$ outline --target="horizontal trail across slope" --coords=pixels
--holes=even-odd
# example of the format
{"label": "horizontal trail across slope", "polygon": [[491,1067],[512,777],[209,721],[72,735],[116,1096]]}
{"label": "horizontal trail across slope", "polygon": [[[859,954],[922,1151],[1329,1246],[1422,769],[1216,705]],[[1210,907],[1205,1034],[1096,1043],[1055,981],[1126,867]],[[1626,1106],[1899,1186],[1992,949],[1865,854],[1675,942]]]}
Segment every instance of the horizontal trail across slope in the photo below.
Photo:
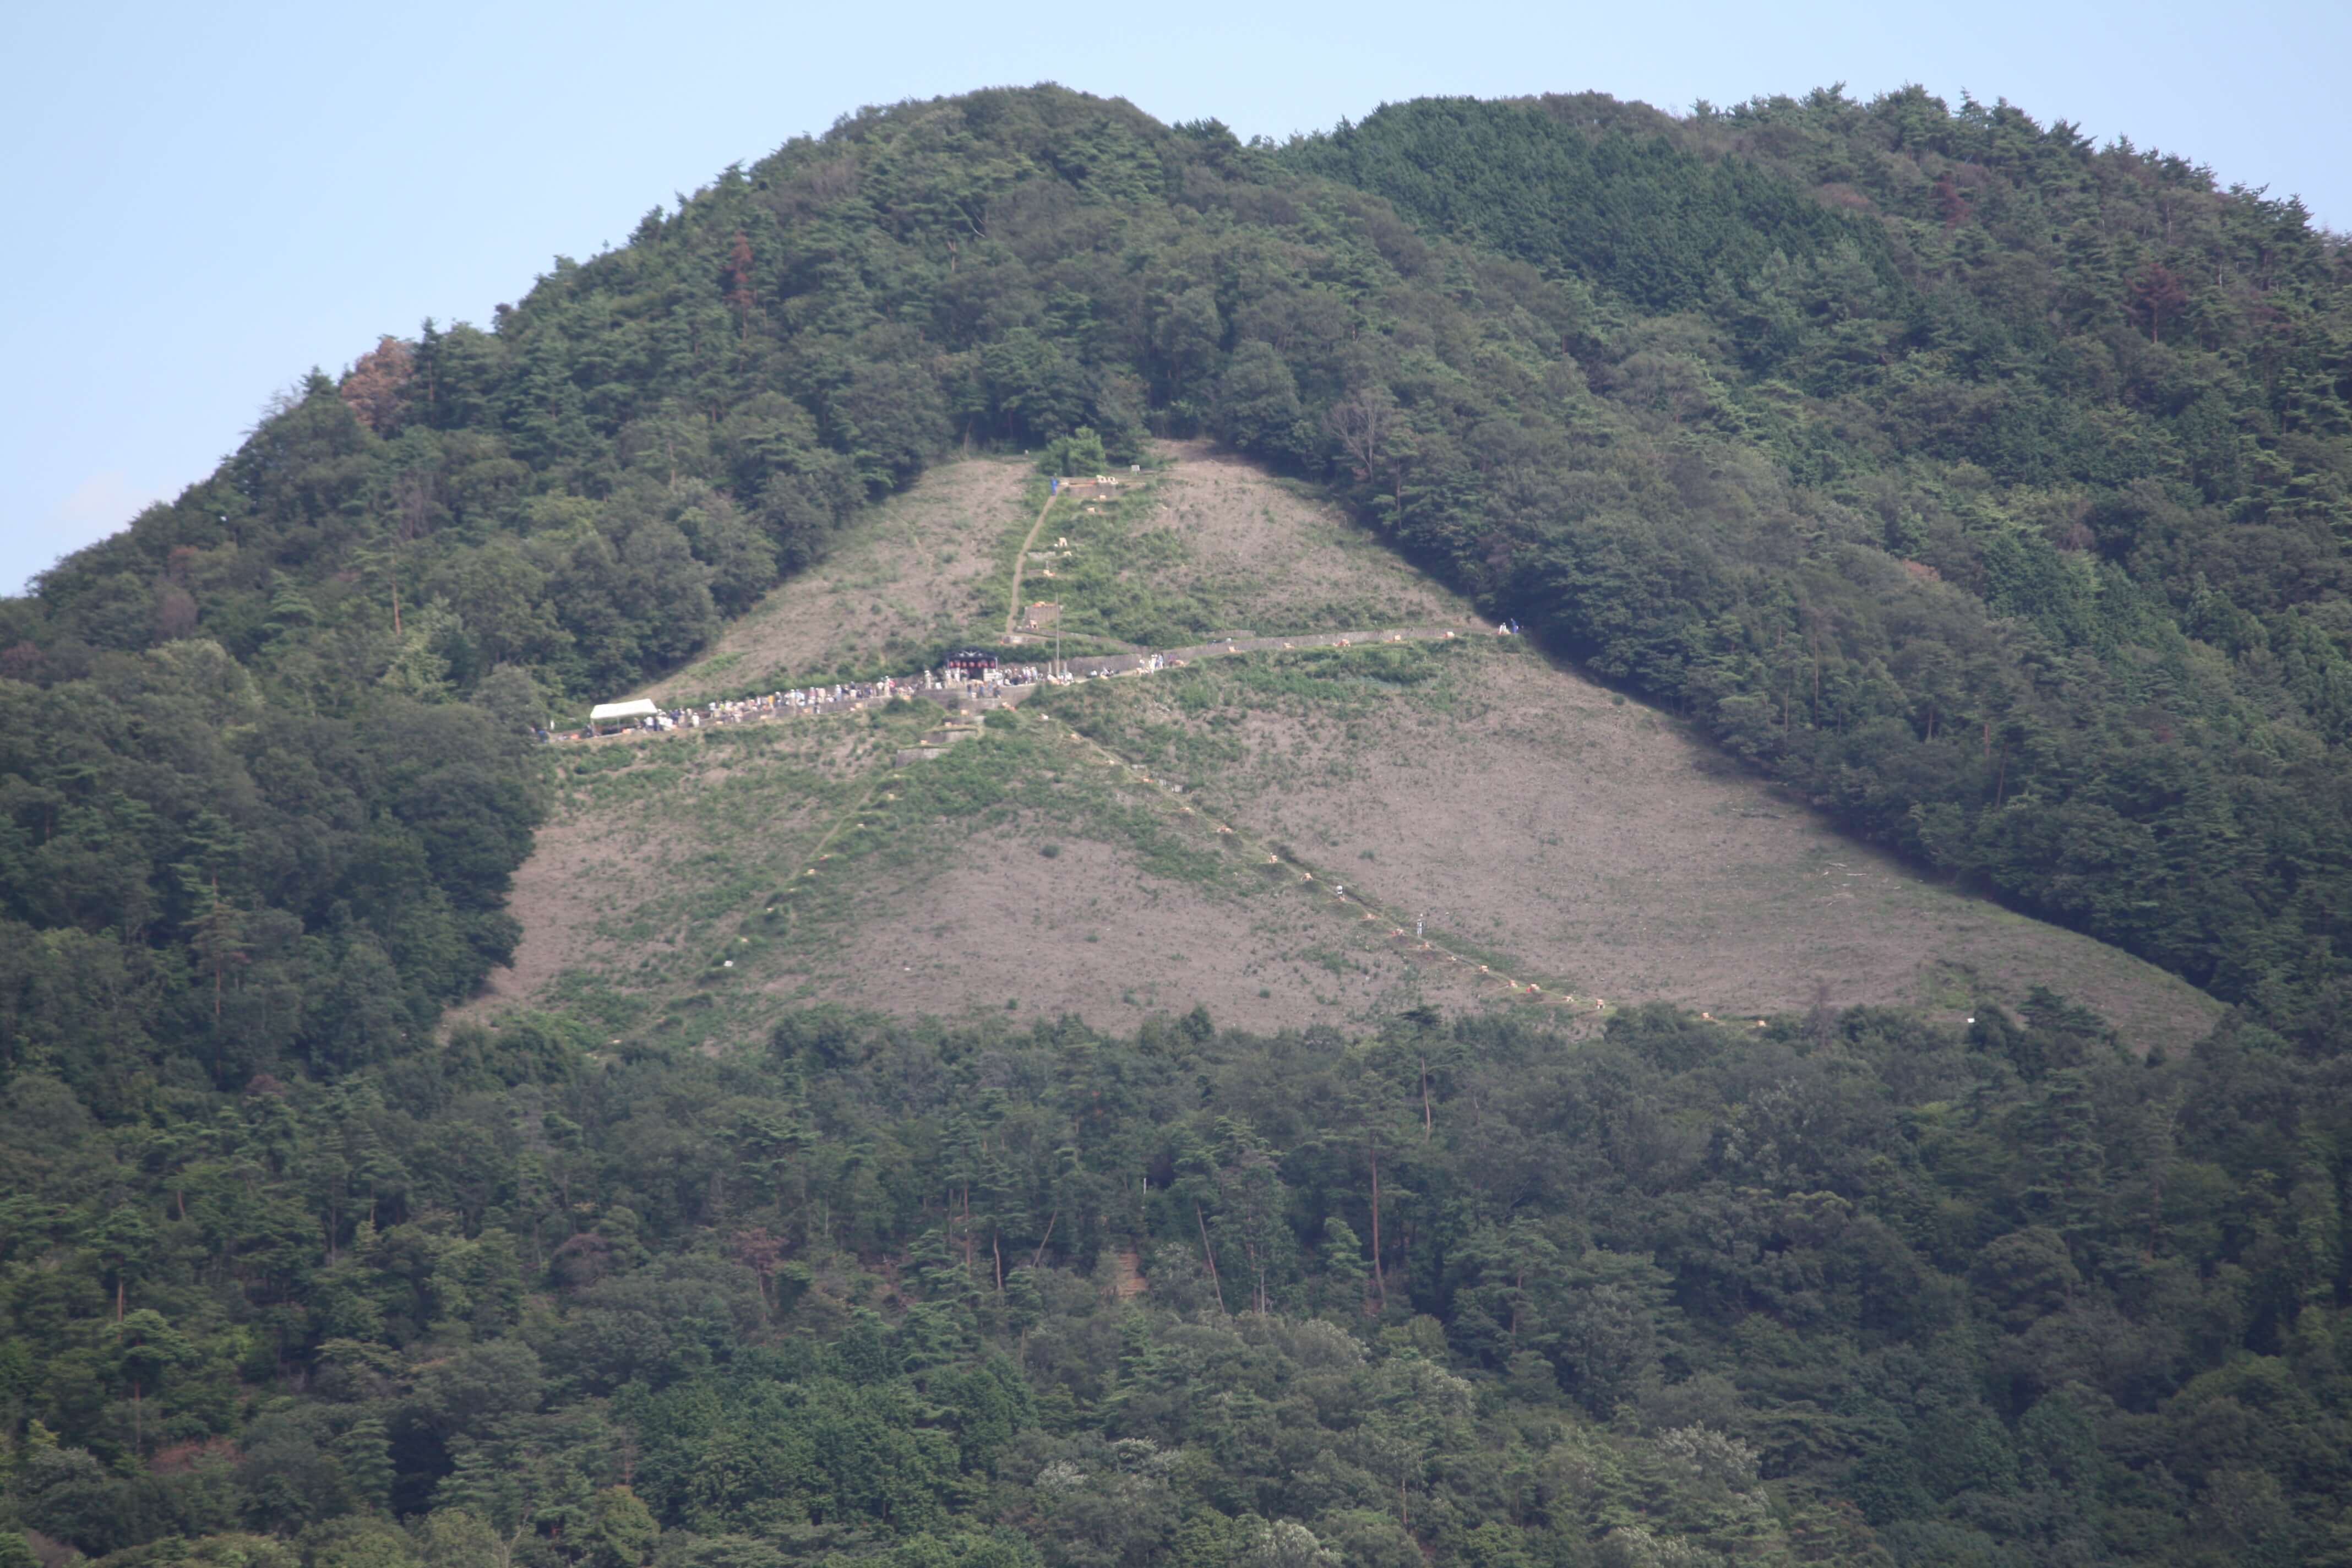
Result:
{"label": "horizontal trail across slope", "polygon": [[[1325,647],[1344,648],[1419,641],[1454,640],[1484,629],[1460,626],[1417,626],[1354,632],[1307,634],[1286,637],[1239,637],[1164,650],[1068,658],[1063,662],[1074,676],[1084,677],[1137,675],[1153,673],[1152,658],[1160,658],[1162,670],[1203,658]],[[861,712],[880,698],[846,697],[813,703],[804,708],[776,709],[714,717],[713,726]],[[583,742],[558,736],[559,744],[602,744],[688,738],[701,731],[687,728],[676,730],[625,730]],[[958,693],[909,689],[898,694],[953,705]],[[1036,689],[1028,685],[1003,689],[1016,702]]]}

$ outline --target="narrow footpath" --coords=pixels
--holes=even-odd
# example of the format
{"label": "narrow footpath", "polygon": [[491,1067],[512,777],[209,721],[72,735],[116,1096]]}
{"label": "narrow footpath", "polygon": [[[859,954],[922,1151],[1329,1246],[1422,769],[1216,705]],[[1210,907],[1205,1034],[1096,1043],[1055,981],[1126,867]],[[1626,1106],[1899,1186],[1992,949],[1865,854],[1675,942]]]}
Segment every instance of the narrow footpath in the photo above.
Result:
{"label": "narrow footpath", "polygon": [[1016,634],[1027,557],[1059,497],[1049,482],[1048,497],[1014,556],[1008,609],[1003,630],[1005,642],[1012,642]]}
{"label": "narrow footpath", "polygon": [[[1442,641],[1487,634],[1475,626],[1413,626],[1361,631],[1256,637],[1242,637],[1156,652],[1150,650],[1064,659],[1063,667],[1072,679],[1095,679],[1141,675],[1180,668],[1197,659],[1308,648],[1346,648],[1418,641]],[[936,702],[953,710],[964,706],[970,683],[959,681],[939,689],[908,684],[890,692],[853,689],[837,697],[815,697],[796,705],[761,706],[762,699],[714,702],[672,711],[697,713],[694,721],[658,729],[627,728],[590,738],[575,738],[566,730],[550,737],[553,743],[598,746],[664,742],[734,725],[864,712],[871,706],[902,697]],[[1017,705],[1044,688],[1036,682],[991,685],[977,704],[983,707]]]}

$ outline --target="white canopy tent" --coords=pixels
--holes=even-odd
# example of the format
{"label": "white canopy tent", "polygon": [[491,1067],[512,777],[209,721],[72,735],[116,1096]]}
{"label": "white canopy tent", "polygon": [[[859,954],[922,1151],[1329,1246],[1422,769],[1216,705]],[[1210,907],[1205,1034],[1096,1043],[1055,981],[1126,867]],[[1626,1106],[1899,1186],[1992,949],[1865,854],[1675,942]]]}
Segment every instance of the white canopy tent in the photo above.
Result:
{"label": "white canopy tent", "polygon": [[591,710],[589,717],[592,724],[616,722],[655,716],[658,710],[651,700],[641,699],[629,701],[595,705]]}

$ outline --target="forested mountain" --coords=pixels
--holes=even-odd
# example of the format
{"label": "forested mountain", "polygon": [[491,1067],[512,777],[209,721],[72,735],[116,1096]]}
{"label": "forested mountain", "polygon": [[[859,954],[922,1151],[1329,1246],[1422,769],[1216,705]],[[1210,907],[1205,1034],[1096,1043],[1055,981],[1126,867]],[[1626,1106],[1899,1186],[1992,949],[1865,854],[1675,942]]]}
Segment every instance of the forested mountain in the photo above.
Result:
{"label": "forested mountain", "polygon": [[2339,1196],[2349,1122],[2341,1061],[2302,1062],[2239,1030],[2159,1068],[2119,1057],[2094,1021],[2053,1002],[1965,1037],[1867,1012],[1740,1035],[1660,1010],[1623,1015],[1594,1046],[1515,1026],[1404,1018],[1374,1037],[1221,1035],[1199,1015],[1115,1040],[1071,1024],[1030,1033],[792,1026],[722,1062],[637,1050],[590,1065],[548,1026],[514,1022],[336,1084],[261,1085],[233,1100],[158,1097],[142,1121],[100,1128],[52,1079],[16,1078],[5,1126],[12,1495],[23,1525],[122,1563],[291,1563],[264,1541],[139,1544],[243,1531],[296,1539],[310,1563],[1021,1564],[1498,1563],[2283,1562],[2341,1560],[2352,1352]]}
{"label": "forested mountain", "polygon": [[[646,217],[623,249],[557,267],[487,329],[427,325],[289,394],[217,473],[0,606],[0,1071],[8,1095],[0,1360],[12,1506],[43,1541],[143,1562],[305,1563],[1054,1563],[2335,1560],[2342,1536],[2345,910],[2350,904],[2352,251],[2294,206],[2003,107],[1823,93],[1674,119],[1600,98],[1412,103],[1280,148],[1044,88],[864,111]],[[818,1020],[709,1063],[549,1018],[432,1043],[438,1014],[512,950],[503,897],[537,815],[530,726],[677,664],[866,505],[958,447],[1035,447],[1086,426],[1123,462],[1150,434],[1204,435],[1329,489],[1413,557],[1906,855],[2168,965],[2242,1008],[2191,1059],[2142,1065],[2054,996],[1958,1036],[1878,1014],[1780,1023],[1733,1051],[1712,1025],[1633,1014],[1593,1048],[1497,1026],[1405,1018],[1370,1039],[1221,1036],[1204,1017],[1136,1037],[896,1031]]]}
{"label": "forested mountain", "polygon": [[1293,151],[1288,161],[1388,196],[1420,222],[1592,288],[1593,306],[1561,346],[1645,440],[1568,416],[1555,433],[1503,409],[1477,409],[1424,434],[1426,391],[1391,382],[1389,447],[1360,443],[1360,490],[1411,543],[1443,554],[1593,665],[1696,714],[1725,744],[1808,789],[1860,830],[2143,954],[2300,1030],[2334,1027],[2342,987],[2347,684],[2342,540],[2352,521],[2352,254],[2291,204],[2214,190],[2205,171],[1972,104],[1957,115],[1914,91],[1861,107],[1832,93],[1702,115],[1681,126],[1606,101],[1407,104]]}

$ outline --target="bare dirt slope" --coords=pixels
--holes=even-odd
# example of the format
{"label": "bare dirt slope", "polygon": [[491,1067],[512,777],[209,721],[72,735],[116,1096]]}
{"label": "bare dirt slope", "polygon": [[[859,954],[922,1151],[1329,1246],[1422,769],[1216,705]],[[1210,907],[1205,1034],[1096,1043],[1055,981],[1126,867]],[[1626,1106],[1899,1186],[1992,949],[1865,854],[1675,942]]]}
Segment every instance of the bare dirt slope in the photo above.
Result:
{"label": "bare dirt slope", "polygon": [[788,874],[781,864],[825,831],[868,782],[881,758],[874,734],[851,723],[814,720],[751,731],[568,748],[554,757],[555,806],[514,880],[508,906],[524,928],[512,966],[495,971],[468,1010],[477,1014],[520,1004],[546,1005],[583,987],[597,992],[661,991],[691,979],[704,964],[718,932]]}
{"label": "bare dirt slope", "polygon": [[1397,908],[1616,1002],[1660,999],[1727,1015],[1862,1004],[1910,1005],[1958,1016],[1979,996],[2015,1003],[2038,984],[2095,1006],[2139,1043],[2179,1047],[2210,1028],[2219,1007],[2187,984],[2107,946],[1939,886],[1834,832],[1805,807],[1773,796],[1665,717],[1552,665],[1523,643],[1488,638],[1410,653],[1424,679],[1396,688],[1349,679],[1343,656],[1295,657],[1287,665],[1343,689],[1305,698],[1274,668],[1206,665],[1168,680],[1081,692],[1073,717],[1095,733],[1199,784],[1202,798]]}
{"label": "bare dirt slope", "polygon": [[1423,1004],[1460,1011],[1493,1004],[1495,992],[1456,974],[1430,975],[1381,942],[1366,940],[1352,914],[1309,891],[1230,865],[1214,884],[1150,871],[1128,846],[1091,837],[1082,815],[1047,809],[992,824],[970,836],[943,868],[877,888],[872,926],[885,934],[875,948],[771,981],[775,994],[840,1002],[902,1016],[940,1016],[1004,1009],[1027,1016],[1075,1016],[1113,1026],[1147,1014],[1205,1006],[1219,1022],[1266,1032],[1324,1023],[1341,1026]]}
{"label": "bare dirt slope", "polygon": [[1076,1015],[1108,1026],[1201,1004],[1224,1021],[1258,1028],[1355,1023],[1423,1003],[1462,1009],[1496,1002],[1496,986],[1451,971],[1427,975],[1353,905],[1260,864],[1263,852],[1222,836],[1174,797],[1102,764],[1051,719],[995,715],[987,732],[929,762],[894,769],[889,754],[939,718],[937,709],[912,703],[866,715],[801,720],[571,751],[559,769],[556,816],[518,880],[510,906],[526,927],[515,965],[493,977],[476,1014],[521,1003],[572,1007],[624,1030],[667,1034],[698,1044],[757,1037],[785,1006],[828,1001],[908,1016],[1013,1011],[1024,1017]]}
{"label": "bare dirt slope", "polygon": [[[1922,881],[1734,772],[1665,718],[1550,665],[1521,645],[1482,637],[1459,642],[1227,658],[1051,693],[935,760],[895,770],[888,758],[939,719],[936,708],[817,718],[551,753],[562,803],[516,886],[525,942],[485,1005],[562,1005],[630,1030],[705,1044],[758,1036],[787,1007],[827,1001],[900,1016],[1078,1016],[1107,1028],[1202,1002],[1222,1021],[1258,1028],[1362,1022],[1417,1003],[1454,1009],[1529,1004],[1475,972],[1481,960],[1563,990],[1620,1005],[1661,998],[1727,1015],[1866,1002],[1919,1005],[1943,1016],[2043,984],[2100,1008],[2140,1043],[2175,1045],[2201,1034],[2219,1010],[2195,990],[2113,950]],[[1098,625],[1141,602],[1121,584],[1150,561],[1149,587],[1233,628],[1276,634],[1467,617],[1466,608],[1331,513],[1240,462],[1178,447],[1171,465],[1119,508],[1054,516],[1045,531],[1082,557],[1096,526],[1105,566],[1067,584],[1103,595]],[[852,533],[833,563],[772,594],[708,659],[654,689],[673,698],[887,661],[895,648],[1003,627],[1010,554],[1035,518],[1019,466],[982,460],[944,468]],[[1420,913],[1468,963],[1416,952],[1391,923]],[[1150,766],[1155,784],[1103,764],[1076,731]],[[1357,899],[1370,898],[1391,917],[1367,922]],[[1265,866],[1270,844],[1297,864]]]}
{"label": "bare dirt slope", "polygon": [[636,695],[683,702],[705,694],[780,687],[914,660],[940,644],[967,634],[984,615],[980,585],[994,566],[1000,540],[1009,521],[1021,515],[1030,468],[1016,460],[973,460],[941,466],[846,530],[822,563],[785,582],[730,627],[708,656]]}
{"label": "bare dirt slope", "polygon": [[1246,461],[1202,443],[1164,443],[1160,451],[1171,465],[1155,483],[1150,527],[1171,530],[1183,542],[1184,556],[1169,575],[1215,604],[1236,628],[1276,634],[1469,620],[1467,604],[1397,557],[1375,538],[1297,487],[1276,481]]}

